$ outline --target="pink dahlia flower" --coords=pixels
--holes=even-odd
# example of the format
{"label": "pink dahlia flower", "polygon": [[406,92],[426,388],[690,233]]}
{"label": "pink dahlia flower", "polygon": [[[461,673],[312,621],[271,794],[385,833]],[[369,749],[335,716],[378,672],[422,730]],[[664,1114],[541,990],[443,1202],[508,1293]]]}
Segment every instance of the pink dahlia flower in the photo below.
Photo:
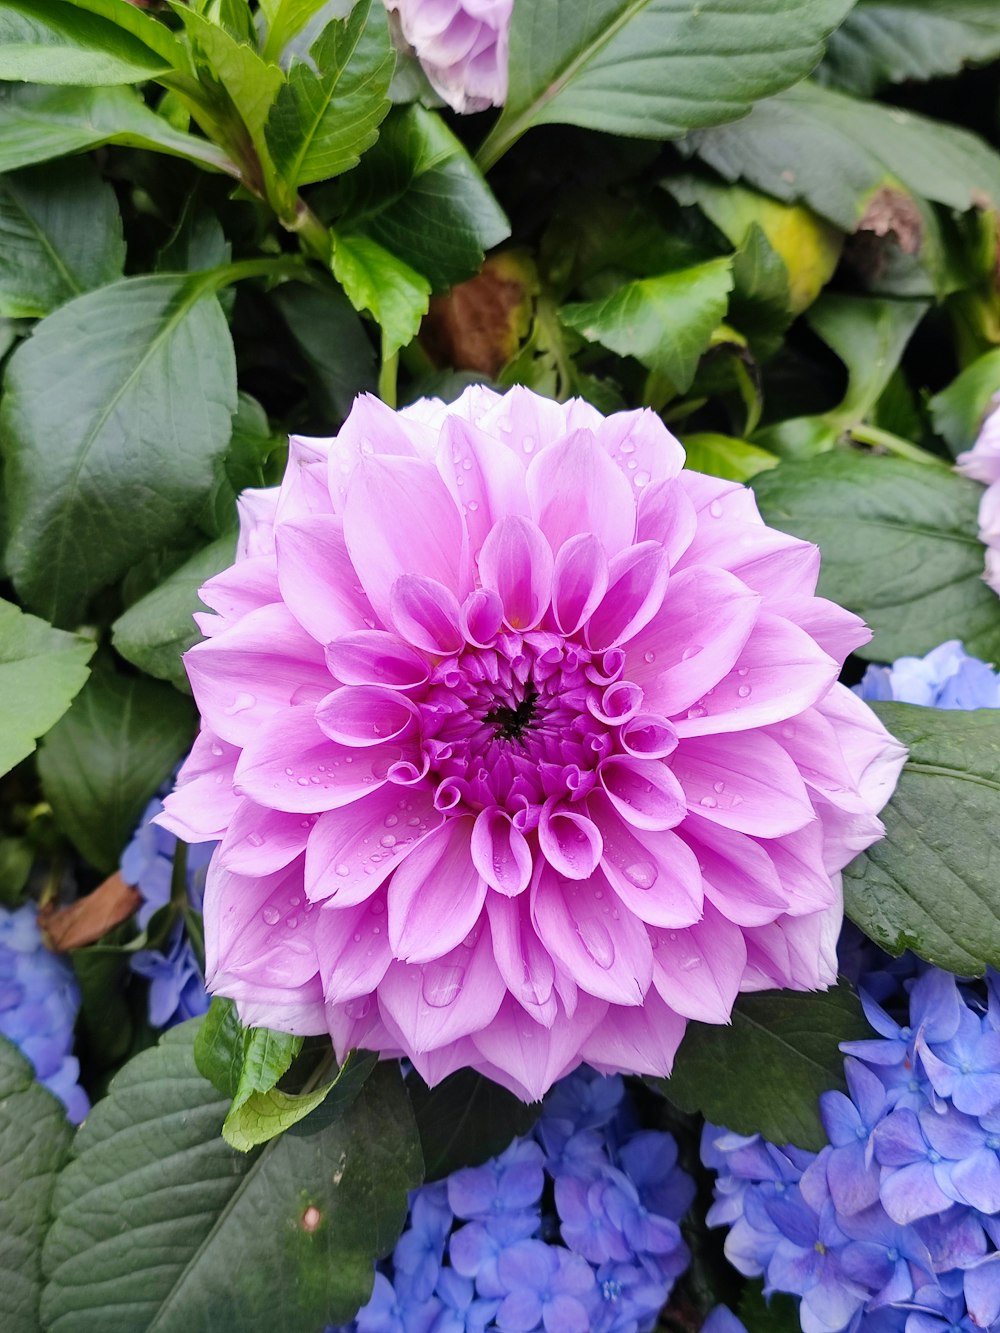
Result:
{"label": "pink dahlia flower", "polygon": [[905,756],[865,704],[835,681],[844,655],[869,637],[858,618],[814,594],[819,560],[816,548],[765,526],[746,487],[683,470],[683,449],[651,411],[602,415],[582,401],[559,405],[518,387],[503,396],[472,387],[453,405],[424,400],[398,414],[363,396],[334,440],[293,438],[283,486],[244,495],[237,563],[203,587],[205,638],[185,658],[204,726],[162,820],[185,839],[222,839],[208,872],[205,907],[208,986],[236,1000],[244,1022],[304,1033],[330,1032],[338,1053],[357,1046],[409,1057],[429,1083],[469,1065],[531,1100],[583,1060],[602,1070],[668,1074],[687,1019],[726,1023],[739,990],[824,987],[835,979],[841,868],[883,832],[878,817]]}
{"label": "pink dahlia flower", "polygon": [[979,537],[986,547],[984,580],[1000,596],[1000,395],[996,396],[993,409],[984,422],[973,448],[958,456],[957,468],[963,474],[984,484],[987,488],[981,500],[979,510]]}
{"label": "pink dahlia flower", "polygon": [[404,40],[414,51],[435,90],[452,108],[461,113],[480,111],[504,103],[507,94],[508,44],[513,0],[385,0],[387,9],[393,15]]}

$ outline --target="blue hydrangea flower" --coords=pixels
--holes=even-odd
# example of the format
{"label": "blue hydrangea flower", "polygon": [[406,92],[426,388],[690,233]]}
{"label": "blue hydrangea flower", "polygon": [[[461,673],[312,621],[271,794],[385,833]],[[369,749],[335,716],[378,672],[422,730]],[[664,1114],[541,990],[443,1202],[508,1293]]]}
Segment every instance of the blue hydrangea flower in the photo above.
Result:
{"label": "blue hydrangea flower", "polygon": [[1000,675],[987,664],[966,654],[960,641],[954,640],[940,645],[922,658],[901,657],[890,666],[869,666],[855,692],[868,701],[894,701],[941,708],[965,710],[1000,706]]}
{"label": "blue hydrangea flower", "polygon": [[[132,970],[150,981],[148,1007],[150,1024],[156,1028],[166,1028],[206,1012],[209,1001],[200,967],[182,922],[178,920],[172,926],[162,949],[138,950],[131,958]],[[163,810],[162,802],[155,798],[147,807],[133,837],[121,857],[120,872],[124,881],[136,888],[143,899],[136,916],[139,926],[145,930],[157,911],[167,906],[170,900],[176,837],[151,821]],[[201,910],[207,866],[217,843],[188,844],[186,858],[188,896],[192,907]]]}
{"label": "blue hydrangea flower", "polygon": [[0,908],[0,1033],[16,1045],[34,1066],[37,1078],[64,1103],[69,1119],[75,1124],[83,1120],[89,1109],[89,1100],[79,1084],[79,1063],[72,1054],[74,1025],[79,1004],[79,992],[69,963],[46,948],[39,928],[34,904],[28,903],[13,912]]}

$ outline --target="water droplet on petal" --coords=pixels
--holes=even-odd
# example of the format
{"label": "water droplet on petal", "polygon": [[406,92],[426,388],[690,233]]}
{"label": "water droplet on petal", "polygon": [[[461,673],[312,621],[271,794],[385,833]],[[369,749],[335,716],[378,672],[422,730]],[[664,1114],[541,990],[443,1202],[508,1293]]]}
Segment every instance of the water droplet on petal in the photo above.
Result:
{"label": "water droplet on petal", "polygon": [[238,692],[231,705],[225,710],[228,715],[233,715],[247,710],[255,705],[256,701],[256,696],[246,692]]}
{"label": "water droplet on petal", "polygon": [[360,1020],[366,1017],[370,1011],[371,1007],[371,1002],[369,997],[366,996],[350,1000],[345,1006],[345,1015],[353,1020]]}
{"label": "water droplet on petal", "polygon": [[658,874],[656,866],[651,861],[638,861],[626,867],[624,872],[625,878],[638,888],[645,890],[651,889],[657,878]]}
{"label": "water droplet on petal", "polygon": [[479,507],[478,503],[475,499],[471,499],[468,503],[467,507],[470,512],[477,512]]}
{"label": "water droplet on petal", "polygon": [[654,651],[650,650],[644,654],[644,661],[648,664],[652,664],[655,660],[656,655]]}
{"label": "water droplet on petal", "polygon": [[221,757],[224,752],[222,747],[217,743],[213,743],[211,747],[211,754],[216,757]]}
{"label": "water droplet on petal", "polygon": [[751,695],[752,691],[751,687],[747,685],[741,685],[738,689],[737,693],[740,698],[747,698]]}
{"label": "water droplet on petal", "polygon": [[725,785],[723,781],[717,781],[713,784],[714,786],[714,791],[720,795],[725,789]]}
{"label": "water droplet on petal", "polygon": [[596,964],[607,971],[613,964],[615,959],[615,950],[613,941],[607,929],[598,921],[591,919],[582,924],[577,924],[577,933],[586,951]]}
{"label": "water droplet on petal", "polygon": [[290,929],[295,929],[298,924],[298,917],[291,915],[285,919],[285,925]]}
{"label": "water droplet on petal", "polygon": [[632,454],[635,450],[635,444],[630,440],[625,440],[620,447],[620,453],[627,455]]}
{"label": "water droplet on petal", "polygon": [[263,845],[264,841],[263,837],[255,832],[248,835],[247,840],[252,847],[259,847]]}
{"label": "water droplet on petal", "polygon": [[690,719],[697,719],[706,716],[707,710],[703,707],[696,705],[688,709],[687,716]]}
{"label": "water droplet on petal", "polygon": [[700,799],[700,805],[708,809],[716,808],[718,803],[715,797],[706,795]]}
{"label": "water droplet on petal", "polygon": [[438,967],[426,969],[423,976],[422,993],[424,1001],[432,1008],[444,1008],[454,1002],[461,990],[466,971],[460,967]]}
{"label": "water droplet on petal", "polygon": [[261,916],[265,923],[272,926],[276,924],[280,917],[280,912],[271,906],[267,906],[262,911]]}
{"label": "water droplet on petal", "polygon": [[650,482],[650,474],[645,471],[638,471],[633,479],[636,487],[640,489],[644,488]]}
{"label": "water droplet on petal", "polygon": [[532,453],[535,447],[535,438],[529,435],[527,435],[522,438],[522,445],[523,451],[527,454]]}
{"label": "water droplet on petal", "polygon": [[345,877],[350,874],[350,866],[346,863],[341,863],[336,866],[336,873],[338,876]]}
{"label": "water droplet on petal", "polygon": [[709,506],[709,513],[712,517],[717,519],[722,517],[724,512],[723,506],[721,502],[715,499]]}
{"label": "water droplet on petal", "polygon": [[692,955],[682,961],[681,968],[686,972],[692,971],[700,967],[702,963],[702,959],[698,956]]}
{"label": "water droplet on petal", "polygon": [[397,840],[395,836],[391,834],[386,834],[381,837],[380,841],[382,845],[387,848],[395,847]]}

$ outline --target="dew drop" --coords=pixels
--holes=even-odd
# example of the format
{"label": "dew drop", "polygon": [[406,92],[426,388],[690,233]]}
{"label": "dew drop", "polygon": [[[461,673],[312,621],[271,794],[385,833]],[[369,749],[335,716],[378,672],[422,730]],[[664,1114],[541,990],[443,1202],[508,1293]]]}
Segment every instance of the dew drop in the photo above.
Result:
{"label": "dew drop", "polygon": [[296,894],[289,895],[288,903],[289,907],[294,908],[298,907],[300,905],[302,900],[300,895]]}
{"label": "dew drop", "polygon": [[638,861],[627,866],[624,872],[625,877],[635,886],[644,890],[651,889],[656,880],[658,873],[655,865],[649,861]]}
{"label": "dew drop", "polygon": [[627,455],[634,453],[635,449],[634,443],[630,440],[625,440],[620,447],[620,453]]}
{"label": "dew drop", "polygon": [[522,445],[523,451],[527,454],[532,453],[535,447],[535,440],[533,436],[527,435],[522,438]]}
{"label": "dew drop", "polygon": [[701,798],[700,803],[701,806],[708,809],[712,809],[716,807],[718,803],[715,797],[707,795]]}
{"label": "dew drop", "polygon": [[655,660],[656,655],[654,651],[650,650],[644,654],[644,661],[648,664],[652,664]]}
{"label": "dew drop", "polygon": [[688,709],[687,714],[687,718],[694,720],[706,716],[707,710],[703,707],[696,705]]}
{"label": "dew drop", "polygon": [[717,794],[721,794],[725,789],[725,785],[723,781],[717,781],[713,784],[714,790]]}
{"label": "dew drop", "polygon": [[598,921],[592,919],[577,924],[576,931],[586,951],[596,964],[607,971],[613,964],[615,959],[614,943],[607,929]]}
{"label": "dew drop", "polygon": [[306,786],[310,785],[310,781],[308,777],[302,776],[297,779],[297,785],[302,786]]}
{"label": "dew drop", "polygon": [[221,757],[224,752],[222,747],[217,743],[213,743],[211,747],[211,754],[216,757]]}
{"label": "dew drop", "polygon": [[225,710],[228,715],[233,715],[247,710],[255,705],[256,701],[256,696],[246,692],[238,692],[231,705]]}
{"label": "dew drop", "polygon": [[420,824],[420,819],[414,815],[413,817],[409,818],[407,822],[408,826],[413,827],[418,827]]}
{"label": "dew drop", "polygon": [[391,834],[386,834],[381,837],[380,841],[382,846],[387,848],[391,848],[395,846],[397,842],[397,840],[395,836]]}
{"label": "dew drop", "polygon": [[686,972],[690,972],[700,967],[702,962],[700,957],[693,955],[685,959],[681,964],[681,968]]}
{"label": "dew drop", "polygon": [[741,685],[738,689],[737,693],[740,698],[747,698],[751,695],[752,691],[751,687],[747,685]]}
{"label": "dew drop", "polygon": [[709,505],[709,513],[712,517],[717,519],[722,517],[724,512],[723,506],[720,501],[716,500]]}
{"label": "dew drop", "polygon": [[336,873],[338,876],[345,877],[350,874],[350,866],[346,863],[341,863],[336,866]]}
{"label": "dew drop", "polygon": [[385,911],[385,904],[382,900],[377,900],[372,902],[370,908],[371,915],[382,915]]}
{"label": "dew drop", "polygon": [[689,661],[701,651],[701,645],[691,645],[683,649],[681,656],[682,661]]}
{"label": "dew drop", "polygon": [[294,777],[294,771],[291,767],[286,767],[285,774],[289,777]]}
{"label": "dew drop", "polygon": [[742,678],[745,678],[748,674],[749,668],[744,666],[737,670],[737,675]]}
{"label": "dew drop", "polygon": [[461,990],[466,971],[460,967],[443,967],[433,970],[429,969],[423,974],[422,993],[424,1001],[432,1008],[445,1008],[455,1001]]}
{"label": "dew drop", "polygon": [[477,512],[479,507],[478,503],[475,499],[471,499],[468,503],[467,507],[470,512]]}
{"label": "dew drop", "polygon": [[398,816],[390,814],[384,819],[384,825],[389,828],[395,827],[398,823]]}
{"label": "dew drop", "polygon": [[254,847],[259,847],[263,845],[264,840],[262,836],[256,833],[252,833],[248,835],[247,840],[250,845]]}
{"label": "dew drop", "polygon": [[280,917],[280,912],[273,907],[268,906],[263,909],[261,914],[262,918],[266,924],[271,926],[276,925]]}
{"label": "dew drop", "polygon": [[355,932],[353,936],[354,943],[360,943],[362,939],[362,936],[360,932]]}
{"label": "dew drop", "polygon": [[365,996],[349,1001],[345,1006],[345,1015],[353,1020],[360,1020],[366,1017],[370,1011],[371,1007],[371,1002],[369,997]]}
{"label": "dew drop", "polygon": [[470,458],[466,457],[462,462],[461,467],[462,465],[463,470],[468,471],[472,470],[472,462]]}
{"label": "dew drop", "polygon": [[641,471],[635,474],[634,481],[635,486],[639,489],[644,488],[650,482],[650,474],[645,471]]}
{"label": "dew drop", "polygon": [[285,925],[290,929],[295,929],[298,924],[298,919],[295,915],[291,915],[285,918]]}

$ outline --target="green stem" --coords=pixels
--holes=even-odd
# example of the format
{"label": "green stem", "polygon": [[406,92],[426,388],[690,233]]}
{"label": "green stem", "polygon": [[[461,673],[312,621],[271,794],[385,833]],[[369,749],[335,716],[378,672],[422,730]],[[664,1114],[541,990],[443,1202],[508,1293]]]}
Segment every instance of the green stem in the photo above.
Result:
{"label": "green stem", "polygon": [[398,352],[383,358],[380,369],[377,388],[378,395],[388,407],[395,409],[397,405],[397,381],[399,361],[399,356]]}
{"label": "green stem", "polygon": [[291,220],[282,219],[283,225],[290,231],[297,235],[304,253],[329,269],[332,257],[332,238],[330,232],[306,203],[300,197],[296,203],[295,214]]}
{"label": "green stem", "polygon": [[881,448],[896,455],[918,463],[950,469],[950,464],[893,433],[866,423],[860,423],[850,427],[848,433],[856,442],[877,448]]}

